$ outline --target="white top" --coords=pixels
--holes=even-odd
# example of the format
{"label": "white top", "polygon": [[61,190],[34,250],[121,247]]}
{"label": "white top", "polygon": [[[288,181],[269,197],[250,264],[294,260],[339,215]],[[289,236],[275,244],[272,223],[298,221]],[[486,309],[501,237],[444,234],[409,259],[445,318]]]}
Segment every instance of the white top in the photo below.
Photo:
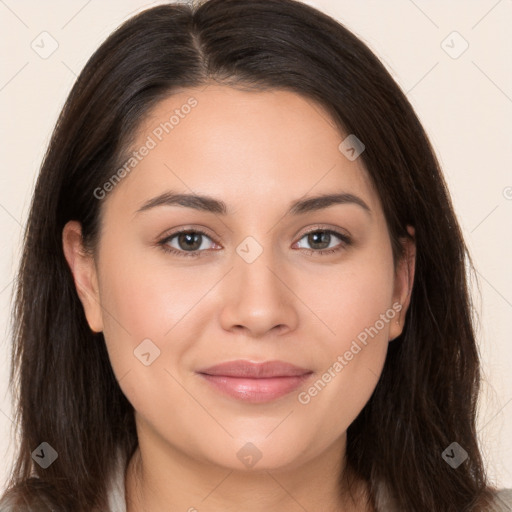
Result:
{"label": "white top", "polygon": [[116,470],[110,483],[110,487],[108,493],[108,502],[109,508],[108,512],[126,512],[125,480],[125,474],[127,461],[123,457],[118,457],[118,460]]}
{"label": "white top", "polygon": [[[120,458],[119,460],[117,471],[112,480],[109,495],[109,512],[126,512],[125,481],[125,473],[126,465]],[[489,512],[512,512],[512,489],[503,489],[498,491],[494,506]],[[376,501],[377,510],[380,512],[399,512],[397,507],[393,506],[392,502],[387,495],[386,491],[382,485],[377,492]]]}

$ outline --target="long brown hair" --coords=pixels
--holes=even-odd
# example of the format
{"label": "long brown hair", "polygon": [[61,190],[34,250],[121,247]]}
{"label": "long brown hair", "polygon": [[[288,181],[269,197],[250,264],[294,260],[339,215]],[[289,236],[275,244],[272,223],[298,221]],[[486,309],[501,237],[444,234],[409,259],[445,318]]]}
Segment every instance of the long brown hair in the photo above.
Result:
{"label": "long brown hair", "polygon": [[[234,87],[289,90],[324,105],[343,133],[356,135],[366,146],[361,156],[381,199],[396,260],[402,256],[400,238],[409,236],[405,226],[414,225],[417,254],[415,281],[403,333],[390,346],[385,365],[373,395],[348,430],[346,462],[351,473],[366,481],[373,496],[379,482],[383,482],[401,511],[484,511],[494,490],[488,486],[476,436],[475,421],[480,372],[465,265],[471,263],[440,168],[427,136],[406,97],[371,50],[340,23],[313,8],[293,0],[209,0],[199,5],[162,5],[144,11],[121,25],[94,53],[79,76],[60,115],[38,177],[25,234],[24,247],[15,291],[13,352],[10,383],[16,406],[16,422],[21,428],[20,441],[4,504],[19,512],[24,506],[80,512],[106,508],[107,481],[119,450],[128,459],[138,447],[133,408],[122,392],[111,367],[102,333],[91,333],[62,249],[62,229],[70,219],[81,221],[85,244],[96,247],[102,205],[94,193],[121,166],[135,131],[151,107],[175,90],[204,84],[211,80]],[[32,452],[44,441],[58,452],[58,460],[45,470],[33,462]],[[454,470],[440,454],[455,440],[468,454],[467,460]]]}

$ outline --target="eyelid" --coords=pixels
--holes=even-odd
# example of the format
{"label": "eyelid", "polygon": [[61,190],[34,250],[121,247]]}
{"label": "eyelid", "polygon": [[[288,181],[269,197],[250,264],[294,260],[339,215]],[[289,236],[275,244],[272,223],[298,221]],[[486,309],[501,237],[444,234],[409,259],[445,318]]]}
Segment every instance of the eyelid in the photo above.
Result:
{"label": "eyelid", "polygon": [[353,239],[349,232],[345,229],[337,226],[335,227],[330,225],[324,224],[317,224],[307,228],[297,236],[299,240],[306,235],[312,232],[321,231],[334,232],[337,236],[341,236],[347,239]]}
{"label": "eyelid", "polygon": [[[216,241],[216,237],[210,234],[208,228],[201,226],[193,226],[189,225],[172,230],[172,229],[162,235],[158,238],[157,245],[161,247],[165,252],[171,253],[180,256],[186,256],[199,257],[205,253],[218,250],[219,249],[207,249],[192,251],[185,251],[166,246],[169,240],[183,233],[188,233],[190,232],[203,235],[211,239],[214,244],[221,245]],[[319,249],[320,250],[301,248],[299,249],[309,255],[316,254],[320,256],[340,251],[353,243],[352,237],[347,230],[339,227],[334,228],[327,225],[318,224],[309,227],[299,235],[297,235],[297,240],[292,244],[294,245],[307,235],[319,231],[324,231],[337,237],[342,241],[335,248]]]}
{"label": "eyelid", "polygon": [[[183,233],[194,233],[203,235],[211,239],[213,243],[217,245],[222,245],[216,241],[216,237],[210,234],[210,230],[201,226],[186,226],[178,228],[169,230],[165,232],[157,238],[156,245],[165,246],[170,240],[179,235]],[[200,251],[190,251],[190,253],[196,252],[197,253],[204,252],[204,250]],[[187,252],[185,251],[178,251],[181,252]],[[169,249],[172,251],[173,248]]]}
{"label": "eyelid", "polygon": [[172,228],[165,231],[160,235],[156,239],[155,245],[162,245],[169,241],[172,238],[181,234],[190,232],[195,233],[199,233],[206,236],[211,239],[213,243],[217,245],[221,245],[217,240],[216,235],[212,234],[211,230],[201,225],[185,225],[176,228]]}

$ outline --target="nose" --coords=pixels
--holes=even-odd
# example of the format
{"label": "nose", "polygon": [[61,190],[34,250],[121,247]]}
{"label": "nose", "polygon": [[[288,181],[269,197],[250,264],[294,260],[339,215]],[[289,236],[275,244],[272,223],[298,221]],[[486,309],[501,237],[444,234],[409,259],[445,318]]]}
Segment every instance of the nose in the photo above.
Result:
{"label": "nose", "polygon": [[223,328],[228,331],[244,331],[247,336],[259,338],[274,330],[276,334],[283,334],[296,329],[298,322],[298,316],[297,307],[300,302],[293,290],[293,283],[287,282],[289,275],[274,259],[271,250],[264,250],[254,261],[250,262],[237,254],[234,258],[234,266],[223,281],[222,300],[222,307],[220,319]]}

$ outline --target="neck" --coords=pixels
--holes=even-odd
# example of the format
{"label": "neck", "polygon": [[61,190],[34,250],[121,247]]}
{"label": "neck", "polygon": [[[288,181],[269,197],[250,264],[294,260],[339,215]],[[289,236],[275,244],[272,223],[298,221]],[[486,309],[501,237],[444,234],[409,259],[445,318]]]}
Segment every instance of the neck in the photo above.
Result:
{"label": "neck", "polygon": [[342,475],[346,435],[324,453],[298,467],[242,471],[225,468],[198,461],[175,449],[160,450],[154,453],[140,444],[129,463],[126,472],[126,490],[127,512],[156,512],[172,510],[188,512],[200,512],[206,509],[211,512],[243,511],[254,512],[263,510],[285,512],[301,510],[321,510],[325,512],[364,512],[368,510],[363,503],[367,490],[366,485],[358,479],[350,489],[340,484]]}

